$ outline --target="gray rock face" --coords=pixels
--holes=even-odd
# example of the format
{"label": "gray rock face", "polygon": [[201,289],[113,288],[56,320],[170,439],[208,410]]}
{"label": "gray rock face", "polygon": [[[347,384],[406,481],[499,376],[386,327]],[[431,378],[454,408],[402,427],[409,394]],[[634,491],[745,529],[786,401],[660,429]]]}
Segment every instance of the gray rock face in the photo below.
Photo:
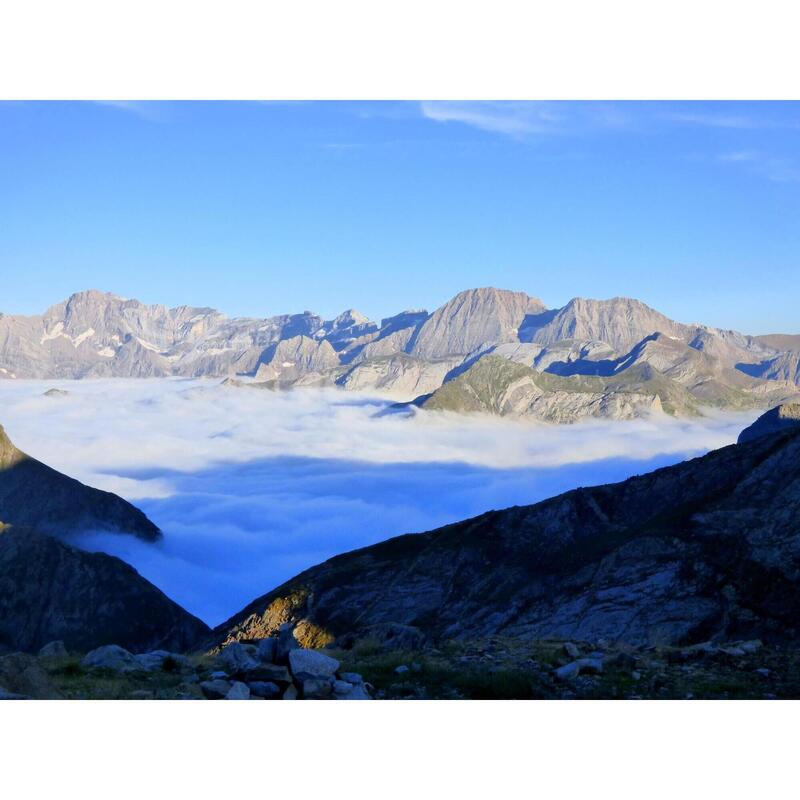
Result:
{"label": "gray rock face", "polygon": [[422,325],[409,350],[412,355],[429,360],[458,355],[465,356],[480,349],[506,342],[518,341],[519,331],[529,317],[535,316],[545,311],[545,307],[540,300],[530,297],[524,293],[506,291],[493,288],[481,288],[462,292],[436,311]]}
{"label": "gray rock face", "polygon": [[160,531],[141,511],[117,495],[92,488],[58,472],[16,448],[0,425],[0,521],[9,524],[32,527],[43,532],[64,535],[89,530],[106,530],[129,533],[152,542],[160,537]]}
{"label": "gray rock face", "polygon": [[136,653],[159,648],[183,651],[208,632],[206,625],[182,609],[120,559],[100,553],[86,553],[28,528],[0,527],[0,642],[12,649],[35,652],[51,641],[61,640],[69,650],[85,652],[101,645],[118,644]]}
{"label": "gray rock face", "polygon": [[303,376],[311,374],[321,374],[339,366],[339,359],[331,344],[326,340],[318,341],[306,336],[299,336],[279,342],[269,353],[266,360],[260,364],[255,376],[257,381],[294,381]]}
{"label": "gray rock face", "polygon": [[800,403],[788,403],[776,407],[763,414],[751,425],[741,432],[738,438],[739,445],[763,436],[800,429]]}
{"label": "gray rock face", "polygon": [[796,624],[800,606],[800,429],[724,448],[708,455],[616,484],[572,491],[535,505],[492,512],[427,533],[403,536],[337,557],[307,571],[256,601],[214,631],[224,641],[244,620],[282,598],[305,592],[306,604],[293,612],[342,640],[364,637],[375,624],[416,625],[432,638],[478,638],[497,635],[536,639],[625,642],[636,645],[748,640],[795,641],[800,634]]}

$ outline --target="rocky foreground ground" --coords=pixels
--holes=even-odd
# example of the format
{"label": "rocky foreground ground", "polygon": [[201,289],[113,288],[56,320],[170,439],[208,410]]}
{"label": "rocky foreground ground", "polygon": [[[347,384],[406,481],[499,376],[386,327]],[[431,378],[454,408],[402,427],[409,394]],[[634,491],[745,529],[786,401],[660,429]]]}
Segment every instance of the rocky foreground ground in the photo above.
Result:
{"label": "rocky foreground ground", "polygon": [[14,653],[0,657],[0,699],[227,699],[243,700],[320,699],[784,699],[800,697],[800,651],[765,645],[759,640],[719,643],[706,642],[687,647],[627,647],[603,642],[523,641],[495,636],[478,642],[450,641],[435,647],[388,650],[379,642],[363,640],[348,650],[333,649],[313,650],[298,647],[288,624],[277,636],[255,642],[235,642],[214,653],[184,655],[160,651],[135,655],[113,644],[84,654],[68,653],[58,641],[48,645],[37,655]]}

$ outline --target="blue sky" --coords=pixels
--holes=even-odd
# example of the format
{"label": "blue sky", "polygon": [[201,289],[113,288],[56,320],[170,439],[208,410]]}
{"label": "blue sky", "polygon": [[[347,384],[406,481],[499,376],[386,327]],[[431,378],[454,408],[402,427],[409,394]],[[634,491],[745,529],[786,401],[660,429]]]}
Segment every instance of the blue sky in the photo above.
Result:
{"label": "blue sky", "polygon": [[96,287],[152,303],[210,305],[232,315],[266,315],[310,309],[328,318],[351,305],[376,319],[409,307],[436,307],[462,288],[487,285],[523,290],[556,307],[572,297],[635,296],[682,322],[699,321],[753,333],[800,332],[800,103],[554,103],[370,102],[352,103],[34,103],[0,102],[0,311],[32,314],[80,289]]}

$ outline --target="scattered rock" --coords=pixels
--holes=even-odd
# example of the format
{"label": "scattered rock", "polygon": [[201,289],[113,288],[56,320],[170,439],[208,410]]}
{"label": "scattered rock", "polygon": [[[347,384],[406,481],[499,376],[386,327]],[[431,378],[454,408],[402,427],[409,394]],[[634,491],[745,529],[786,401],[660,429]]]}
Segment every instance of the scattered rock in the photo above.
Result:
{"label": "scattered rock", "polygon": [[556,678],[563,681],[572,680],[578,677],[580,673],[580,667],[576,660],[556,669],[554,672]]}
{"label": "scattered rock", "polygon": [[143,669],[136,656],[118,645],[105,645],[90,651],[83,659],[81,663],[83,667],[94,669],[105,669],[118,672],[130,672]]}
{"label": "scattered rock", "polygon": [[635,670],[631,672],[631,678],[635,681],[637,681],[641,679],[641,672]]}
{"label": "scattered rock", "polygon": [[275,699],[281,696],[281,692],[279,687],[276,683],[267,681],[255,681],[248,684],[250,689],[251,696],[266,699]]}
{"label": "scattered rock", "polygon": [[23,653],[13,653],[0,657],[0,684],[7,695],[18,695],[38,699],[57,699],[61,697],[60,693],[54,688],[48,675],[34,656]]}
{"label": "scattered rock", "polygon": [[284,700],[296,700],[298,697],[298,693],[297,689],[291,682],[284,692],[282,698]]}
{"label": "scattered rock", "polygon": [[398,665],[394,670],[395,674],[399,674],[398,675],[406,673],[409,671],[409,667],[407,665],[401,664],[403,665]]}
{"label": "scattered rock", "polygon": [[350,691],[345,693],[336,691],[336,684],[334,684],[334,694],[333,696],[335,700],[371,700],[372,698],[368,691],[367,684],[359,684],[353,685]]}
{"label": "scattered rock", "polygon": [[758,668],[754,671],[763,677],[767,678],[771,674],[771,670],[767,668]]}
{"label": "scattered rock", "polygon": [[748,654],[754,653],[760,650],[763,645],[760,639],[751,640],[738,643],[739,648]]}
{"label": "scattered rock", "polygon": [[185,656],[164,650],[158,650],[136,655],[135,657],[142,669],[148,671],[156,671],[165,669],[169,667],[173,670],[179,670],[188,666],[188,661]]}
{"label": "scattered rock", "polygon": [[277,651],[277,641],[274,637],[260,640],[256,648],[255,657],[260,661],[266,663],[271,663],[276,661]]}
{"label": "scattered rock", "polygon": [[54,658],[63,657],[68,655],[67,650],[62,640],[56,640],[46,644],[38,651],[38,657],[43,658]]}
{"label": "scattered rock", "polygon": [[580,650],[574,643],[570,642],[566,642],[563,646],[563,650],[570,658],[575,659],[580,656]]}
{"label": "scattered rock", "polygon": [[579,659],[575,662],[579,668],[580,674],[603,674],[603,661],[601,658],[591,657]]}
{"label": "scattered rock", "polygon": [[331,681],[321,678],[311,678],[303,681],[302,686],[303,699],[307,700],[314,699],[328,699],[332,693],[332,686]]}
{"label": "scattered rock", "polygon": [[203,694],[207,699],[214,700],[225,698],[230,690],[232,685],[229,681],[217,679],[212,681],[205,681],[200,684],[200,688]]}
{"label": "scattered rock", "polygon": [[294,636],[294,625],[291,623],[285,623],[279,626],[275,649],[275,662],[279,664],[287,664],[289,653],[294,650],[299,648],[300,646]]}
{"label": "scattered rock", "polygon": [[212,671],[209,676],[209,680],[225,680],[229,678],[229,676],[227,672],[220,670]]}
{"label": "scattered rock", "polygon": [[339,676],[341,680],[348,682],[354,685],[360,685],[364,683],[362,676],[360,674],[352,672],[340,672]]}
{"label": "scattered rock", "polygon": [[233,642],[222,649],[217,657],[217,661],[230,675],[236,675],[259,667],[259,662],[254,658],[249,649],[239,642]]}
{"label": "scattered rock", "polygon": [[352,691],[354,684],[341,680],[334,680],[333,685],[333,690],[334,694],[346,694]]}
{"label": "scattered rock", "polygon": [[329,682],[338,670],[340,665],[338,660],[332,658],[318,651],[301,649],[296,649],[289,652],[288,656],[290,669],[295,679],[301,682],[316,678],[324,678]]}
{"label": "scattered rock", "polygon": [[154,699],[154,695],[152,691],[148,690],[135,690],[129,695],[129,699],[134,700],[150,700]]}
{"label": "scattered rock", "polygon": [[250,689],[246,683],[235,681],[225,697],[228,700],[250,700]]}
{"label": "scattered rock", "polygon": [[292,682],[292,678],[286,666],[271,664],[264,664],[240,674],[241,678],[247,683],[260,681],[271,682],[281,684],[288,684]]}

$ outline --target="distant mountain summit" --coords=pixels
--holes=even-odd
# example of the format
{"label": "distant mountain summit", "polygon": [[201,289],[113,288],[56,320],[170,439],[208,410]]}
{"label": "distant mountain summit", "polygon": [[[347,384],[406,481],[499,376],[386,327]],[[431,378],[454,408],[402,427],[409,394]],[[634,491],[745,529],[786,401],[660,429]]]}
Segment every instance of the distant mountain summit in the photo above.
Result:
{"label": "distant mountain summit", "polygon": [[[35,317],[0,315],[0,378],[162,377],[167,376],[255,377],[262,388],[283,389],[295,386],[337,386],[346,390],[384,393],[404,402],[432,393],[490,353],[538,372],[562,376],[614,377],[623,389],[639,379],[622,373],[645,364],[658,372],[674,397],[687,391],[693,399],[684,407],[761,408],[800,398],[800,335],[752,336],[702,325],[678,323],[636,299],[620,297],[604,300],[574,298],[561,308],[549,309],[538,299],[525,293],[487,287],[462,291],[433,312],[408,310],[374,323],[352,308],[327,321],[309,311],[263,318],[228,318],[209,307],[147,305],[95,290],[80,292]],[[629,414],[628,398],[609,396],[608,402],[593,405],[588,396],[578,401],[595,416],[615,418]],[[662,411],[682,414],[678,404]],[[233,379],[227,385],[242,388],[245,384]]]}
{"label": "distant mountain summit", "polygon": [[138,509],[117,495],[89,487],[55,470],[22,452],[13,444],[0,425],[0,522],[22,527],[34,528],[45,533],[61,535],[100,530],[131,534],[147,541],[156,541],[161,535],[160,530]]}

